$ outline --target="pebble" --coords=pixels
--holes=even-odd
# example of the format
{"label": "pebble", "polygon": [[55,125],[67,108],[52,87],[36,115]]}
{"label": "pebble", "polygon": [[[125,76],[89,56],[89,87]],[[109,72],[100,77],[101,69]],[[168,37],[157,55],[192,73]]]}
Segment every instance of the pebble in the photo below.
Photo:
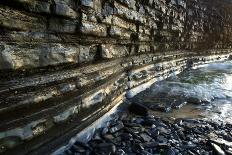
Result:
{"label": "pebble", "polygon": [[125,151],[121,149],[118,149],[115,154],[118,155],[126,155]]}
{"label": "pebble", "polygon": [[110,128],[110,132],[113,133],[114,133],[122,129],[123,127],[124,129],[124,124],[121,122],[120,122],[114,126]]}
{"label": "pebble", "polygon": [[[146,155],[162,154],[171,155],[183,155],[181,154],[199,155],[203,154],[208,155],[215,153],[220,155],[231,154],[232,150],[231,133],[232,125],[224,124],[216,124],[205,120],[183,119],[178,119],[168,122],[160,118],[158,118],[152,115],[147,115],[146,108],[138,104],[134,104],[129,107],[130,114],[123,114],[123,117],[114,117],[115,120],[111,121],[108,126],[96,131],[92,139],[86,143],[77,142],[66,150],[65,154],[69,155],[80,154],[98,154],[133,155],[137,154]],[[143,112],[134,111],[134,107],[141,107]]]}
{"label": "pebble", "polygon": [[225,153],[217,144],[211,143],[212,146],[217,155],[225,155]]}

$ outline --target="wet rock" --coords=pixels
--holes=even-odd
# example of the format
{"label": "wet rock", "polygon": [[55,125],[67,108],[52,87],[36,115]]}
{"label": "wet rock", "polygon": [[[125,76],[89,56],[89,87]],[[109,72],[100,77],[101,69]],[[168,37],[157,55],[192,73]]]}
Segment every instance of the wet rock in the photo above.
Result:
{"label": "wet rock", "polygon": [[156,128],[156,125],[154,124],[150,127],[152,128]]}
{"label": "wet rock", "polygon": [[137,124],[142,124],[144,121],[144,119],[142,118],[137,118],[132,121]]}
{"label": "wet rock", "polygon": [[158,127],[155,129],[158,129],[160,134],[167,135],[171,133],[171,130],[169,129],[167,129],[163,127]]}
{"label": "wet rock", "polygon": [[174,149],[170,148],[167,150],[167,151],[166,155],[176,155],[176,151]]}
{"label": "wet rock", "polygon": [[160,121],[156,121],[156,124],[154,124],[158,127],[162,127],[167,129],[168,128],[169,128],[164,122]]}
{"label": "wet rock", "polygon": [[186,138],[186,137],[183,131],[179,130],[178,133],[179,136],[181,140],[185,140]]}
{"label": "wet rock", "polygon": [[144,149],[145,148],[141,145],[143,144],[134,144],[132,147],[133,152],[137,153],[141,153]]}
{"label": "wet rock", "polygon": [[101,140],[100,134],[97,132],[96,132],[93,137],[92,139],[95,140]]}
{"label": "wet rock", "polygon": [[141,133],[140,136],[140,138],[141,136],[144,142],[148,142],[152,141],[152,136],[151,138],[148,134],[144,133]]}
{"label": "wet rock", "polygon": [[231,142],[232,142],[232,136],[227,134],[228,135],[223,135],[223,139],[228,141]]}
{"label": "wet rock", "polygon": [[167,148],[168,146],[168,144],[166,143],[152,142],[147,142],[149,143],[145,143],[142,145],[146,148]]}
{"label": "wet rock", "polygon": [[114,153],[117,155],[126,155],[125,151],[121,149],[119,149]]}
{"label": "wet rock", "polygon": [[103,137],[105,140],[112,141],[115,137],[111,134],[105,134]]}
{"label": "wet rock", "polygon": [[145,150],[144,149],[141,153],[141,154],[146,155],[153,155],[153,154]]}
{"label": "wet rock", "polygon": [[102,128],[101,135],[104,136],[108,131],[109,133],[109,130],[106,126],[105,128]]}
{"label": "wet rock", "polygon": [[167,141],[167,138],[163,137],[165,136],[160,135],[157,137],[157,141],[161,143],[167,143],[168,139]]}
{"label": "wet rock", "polygon": [[196,104],[209,103],[211,102],[206,99],[200,99],[196,97],[190,97],[188,98],[187,99],[188,104],[189,103]]}
{"label": "wet rock", "polygon": [[102,154],[103,153],[108,154],[112,154],[116,152],[116,146],[114,144],[110,143],[102,143],[95,146],[95,151],[98,152]]}
{"label": "wet rock", "polygon": [[121,118],[118,118],[122,121],[127,119],[128,116],[127,113],[120,113],[119,117]]}
{"label": "wet rock", "polygon": [[145,119],[142,123],[142,125],[146,126],[150,126],[158,124],[156,123],[158,122],[154,119]]}
{"label": "wet rock", "polygon": [[225,155],[225,153],[217,144],[213,143],[211,143],[212,146],[214,150],[217,155]]}
{"label": "wet rock", "polygon": [[[132,128],[125,127],[124,129],[129,133],[133,135],[133,137],[136,133],[137,134],[140,132]],[[138,135],[136,135],[136,136],[137,136]]]}
{"label": "wet rock", "polygon": [[[168,120],[156,117],[152,115],[140,116],[142,115],[135,115],[134,113],[130,113],[127,117],[122,118],[120,116],[114,117],[110,122],[108,127],[96,131],[96,132],[89,144],[91,148],[79,146],[80,145],[74,146],[70,150],[71,154],[78,153],[82,152],[86,154],[92,150],[97,153],[102,154],[113,153],[117,155],[131,154],[135,154],[150,155],[158,153],[170,155],[182,154],[199,155],[203,154],[206,155],[210,155],[214,153],[222,155],[223,154],[230,154],[231,150],[231,142],[225,140],[226,136],[230,136],[230,131],[232,126],[221,124],[217,124],[210,122],[202,120],[190,119],[177,119],[173,122]],[[223,137],[224,139],[217,137]],[[79,152],[76,151],[79,149]]]}
{"label": "wet rock", "polygon": [[231,155],[232,155],[232,148],[227,149],[229,150],[225,150],[226,154]]}
{"label": "wet rock", "polygon": [[172,111],[171,110],[172,108],[168,106],[169,107],[163,107],[162,106],[161,111],[166,112]]}
{"label": "wet rock", "polygon": [[192,143],[190,140],[188,143],[187,141],[187,144],[182,146],[183,148],[189,150],[189,149],[193,149],[197,147],[197,145]]}
{"label": "wet rock", "polygon": [[190,155],[195,155],[195,153],[194,153],[190,150],[189,150],[186,152]]}
{"label": "wet rock", "polygon": [[183,106],[187,104],[187,102],[185,101],[184,101],[179,100],[175,101],[172,105],[173,108],[178,109],[182,108]]}
{"label": "wet rock", "polygon": [[124,124],[121,122],[119,122],[119,123],[110,128],[109,131],[112,133],[114,133],[122,129],[123,127],[124,129]]}
{"label": "wet rock", "polygon": [[145,128],[143,127],[133,127],[130,129],[132,129],[139,132],[144,132],[145,130]]}
{"label": "wet rock", "polygon": [[146,117],[146,119],[155,119],[155,116],[151,114],[148,114]]}
{"label": "wet rock", "polygon": [[211,138],[210,141],[212,141],[212,142],[220,145],[224,145],[228,147],[231,147],[232,149],[232,142],[229,142],[223,139],[219,138]]}
{"label": "wet rock", "polygon": [[84,152],[92,150],[87,144],[77,141],[76,141],[71,147],[69,150],[73,153],[86,153]]}
{"label": "wet rock", "polygon": [[169,101],[162,101],[164,99],[159,99],[162,100],[160,102],[158,101],[154,102],[154,101],[150,103],[145,102],[147,103],[144,104],[148,105],[149,108],[155,111],[167,112],[171,111],[171,108],[172,110],[170,103],[169,105]]}
{"label": "wet rock", "polygon": [[147,107],[144,106],[144,105],[137,103],[132,103],[129,107],[129,111],[132,113],[139,115],[144,116],[148,115],[148,111]]}
{"label": "wet rock", "polygon": [[180,141],[181,141],[181,140],[177,132],[176,131],[172,131],[172,135],[175,140]]}
{"label": "wet rock", "polygon": [[157,138],[158,135],[159,137],[160,131],[158,129],[154,129],[150,132],[153,138]]}
{"label": "wet rock", "polygon": [[132,134],[128,133],[123,133],[120,135],[123,141],[128,141],[133,140],[133,138]]}
{"label": "wet rock", "polygon": [[73,152],[84,153],[86,150],[82,147],[77,145],[73,145],[70,150]]}
{"label": "wet rock", "polygon": [[141,125],[136,123],[124,122],[124,125],[127,127],[141,127]]}

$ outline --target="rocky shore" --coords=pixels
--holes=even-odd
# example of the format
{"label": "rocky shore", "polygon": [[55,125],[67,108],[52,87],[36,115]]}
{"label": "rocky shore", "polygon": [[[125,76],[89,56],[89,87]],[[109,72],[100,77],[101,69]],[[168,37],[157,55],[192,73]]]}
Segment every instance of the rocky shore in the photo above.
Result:
{"label": "rocky shore", "polygon": [[112,154],[113,155],[127,155],[125,154],[133,155],[137,154],[148,155],[158,154],[175,155],[180,154],[185,155],[212,155],[216,154],[221,155],[228,154],[232,154],[232,124],[227,123],[227,124],[197,119],[178,119],[162,118],[152,115],[145,106],[139,103],[131,103],[125,111],[112,115],[113,119],[106,125],[108,126],[97,130],[92,138],[88,143],[76,142],[64,152],[68,155],[76,154],[75,155],[87,154],[106,155]]}
{"label": "rocky shore", "polygon": [[[9,155],[48,155],[58,150],[69,143],[72,138],[104,116],[114,107],[131,98],[150,87],[154,83],[166,79],[174,74],[178,74],[189,68],[220,61],[231,59],[232,51],[232,14],[231,3],[226,0],[0,0],[0,121],[0,154]],[[170,111],[170,106],[178,108],[186,103],[180,104],[173,101],[184,96],[168,100],[160,96],[154,100],[164,104],[157,106],[149,101],[138,102],[150,105],[149,109],[159,109],[163,111]],[[99,148],[116,147],[116,151],[120,148],[128,155],[128,151],[124,147],[105,140],[103,135],[100,135],[102,142],[98,142]],[[129,133],[124,128],[132,129],[122,119],[119,125],[122,129],[111,134],[117,138],[120,133]],[[97,152],[97,145],[89,145],[85,152]],[[138,139],[133,136],[131,142],[137,143]],[[126,148],[133,148],[133,144],[125,144]],[[147,128],[142,123],[140,128]],[[121,140],[125,143],[130,140]],[[108,129],[115,125],[111,124]],[[152,141],[157,141],[154,137]],[[144,146],[144,151],[148,149]],[[128,118],[133,117],[129,114]]]}

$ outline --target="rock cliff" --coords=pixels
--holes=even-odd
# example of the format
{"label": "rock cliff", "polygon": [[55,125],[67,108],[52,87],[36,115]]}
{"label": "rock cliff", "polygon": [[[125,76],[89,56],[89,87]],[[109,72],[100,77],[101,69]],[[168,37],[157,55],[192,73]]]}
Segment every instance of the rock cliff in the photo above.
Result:
{"label": "rock cliff", "polygon": [[156,81],[163,79],[174,73],[178,73],[189,67],[212,61],[227,59],[231,56],[232,38],[232,6],[231,2],[223,0],[149,0],[145,1],[139,0],[0,0],[0,133],[0,153],[11,154],[48,154],[65,144],[77,133],[103,115],[115,105],[143,90]]}

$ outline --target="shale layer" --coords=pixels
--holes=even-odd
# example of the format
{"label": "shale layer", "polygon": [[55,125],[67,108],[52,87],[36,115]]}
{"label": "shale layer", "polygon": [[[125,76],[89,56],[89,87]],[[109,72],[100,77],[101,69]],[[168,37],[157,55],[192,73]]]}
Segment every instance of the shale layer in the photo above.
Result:
{"label": "shale layer", "polygon": [[156,81],[166,78],[172,74],[180,72],[189,67],[213,61],[231,58],[232,35],[231,18],[231,2],[219,0],[152,0],[146,1],[132,0],[10,0],[0,0],[0,132],[0,153],[9,154],[49,154],[68,142],[70,138],[100,117],[116,104],[122,102],[126,97],[130,98]]}

